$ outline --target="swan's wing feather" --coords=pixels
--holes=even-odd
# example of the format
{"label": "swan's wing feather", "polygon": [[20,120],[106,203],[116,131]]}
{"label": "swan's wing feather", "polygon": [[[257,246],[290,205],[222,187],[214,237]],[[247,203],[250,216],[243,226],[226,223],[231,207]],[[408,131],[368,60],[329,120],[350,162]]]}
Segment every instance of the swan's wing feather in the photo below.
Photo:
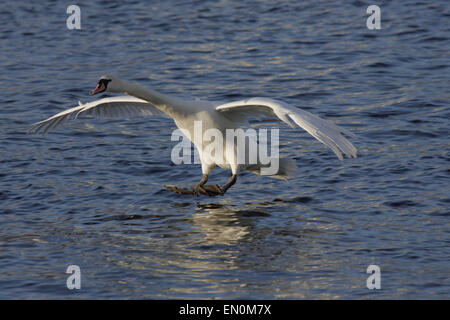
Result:
{"label": "swan's wing feather", "polygon": [[357,150],[342,134],[342,133],[352,137],[356,137],[353,133],[319,117],[299,108],[294,107],[286,103],[272,99],[266,98],[253,98],[224,104],[216,106],[216,110],[222,112],[231,119],[240,120],[244,117],[262,115],[274,117],[278,118],[290,126],[295,127],[294,123],[306,131],[318,140],[332,149],[339,159],[343,159],[342,153],[347,156],[356,158],[357,154]]}
{"label": "swan's wing feather", "polygon": [[79,106],[63,111],[45,120],[33,124],[28,133],[35,133],[42,132],[44,134],[60,125],[69,119],[75,119],[80,115],[88,115],[102,117],[121,117],[138,116],[159,115],[163,115],[163,113],[151,104],[144,100],[128,96],[120,96],[116,97],[105,98],[84,104],[79,101]]}

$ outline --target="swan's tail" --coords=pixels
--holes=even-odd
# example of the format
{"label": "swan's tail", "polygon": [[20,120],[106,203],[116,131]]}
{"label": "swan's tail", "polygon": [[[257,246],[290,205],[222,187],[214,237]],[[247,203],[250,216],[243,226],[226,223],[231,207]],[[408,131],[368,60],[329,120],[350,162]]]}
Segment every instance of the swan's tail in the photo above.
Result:
{"label": "swan's tail", "polygon": [[271,165],[253,165],[246,168],[246,170],[256,174],[263,175],[272,178],[287,180],[288,178],[292,177],[296,170],[297,170],[297,166],[295,161],[294,159],[286,158],[279,158],[279,166],[278,170],[279,171],[274,174],[270,175],[264,174],[264,171],[261,171],[261,168],[267,168]]}

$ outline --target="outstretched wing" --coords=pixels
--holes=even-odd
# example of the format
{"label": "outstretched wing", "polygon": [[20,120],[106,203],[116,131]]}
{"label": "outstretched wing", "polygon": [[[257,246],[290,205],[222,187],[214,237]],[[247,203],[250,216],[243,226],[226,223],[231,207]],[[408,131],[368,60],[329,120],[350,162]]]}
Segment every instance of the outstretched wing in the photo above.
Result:
{"label": "outstretched wing", "polygon": [[144,100],[128,96],[119,96],[115,97],[105,98],[84,104],[79,101],[79,106],[63,111],[45,120],[33,124],[28,133],[34,133],[43,132],[44,135],[50,130],[52,130],[63,123],[68,119],[76,119],[80,114],[104,117],[121,117],[138,116],[159,115],[163,115],[163,113],[151,104]]}
{"label": "outstretched wing", "polygon": [[242,121],[249,116],[259,116],[264,115],[278,118],[290,126],[295,127],[292,122],[305,130],[319,141],[331,148],[340,160],[343,160],[342,152],[348,157],[352,157],[356,158],[357,154],[357,150],[342,134],[342,133],[348,136],[355,137],[355,135],[349,131],[321,118],[306,111],[283,102],[267,98],[253,98],[224,104],[215,107],[217,111],[222,112],[231,119],[235,121]]}

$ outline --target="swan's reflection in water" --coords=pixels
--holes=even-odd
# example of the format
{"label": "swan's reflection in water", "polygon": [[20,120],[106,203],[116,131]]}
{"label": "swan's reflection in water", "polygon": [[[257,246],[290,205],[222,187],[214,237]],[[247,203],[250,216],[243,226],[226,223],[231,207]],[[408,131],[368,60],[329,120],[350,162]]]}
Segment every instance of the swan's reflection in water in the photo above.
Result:
{"label": "swan's reflection in water", "polygon": [[239,268],[237,262],[242,253],[243,248],[251,239],[251,235],[255,222],[249,215],[265,215],[257,211],[241,210],[230,206],[219,204],[199,204],[193,214],[185,220],[186,225],[189,226],[190,231],[183,238],[176,242],[177,259],[172,261],[176,266],[183,268],[196,278],[201,278],[207,281],[208,276],[219,271],[233,270]]}
{"label": "swan's reflection in water", "polygon": [[[198,204],[192,214],[168,215],[158,215],[152,216],[148,219],[140,219],[139,222],[147,220],[145,227],[149,229],[143,234],[136,233],[136,227],[131,228],[129,234],[114,234],[115,239],[107,244],[121,251],[121,256],[115,254],[109,257],[110,262],[129,269],[138,270],[152,269],[152,274],[156,272],[160,275],[175,272],[205,272],[216,270],[235,269],[234,261],[239,255],[241,242],[246,242],[251,235],[256,218],[270,215],[256,210],[242,210],[220,204]],[[186,206],[183,210],[190,210]]]}
{"label": "swan's reflection in water", "polygon": [[[226,292],[240,280],[231,276],[234,270],[239,268],[239,259],[242,249],[251,238],[251,233],[258,218],[270,215],[256,210],[246,210],[220,204],[200,204],[196,207],[190,206],[183,208],[184,215],[167,215],[150,218],[146,225],[151,231],[145,235],[135,233],[137,228],[133,227],[132,234],[114,234],[117,238],[109,242],[108,262],[132,273],[141,272],[151,274],[149,286],[153,282],[157,287],[166,286],[170,297],[185,296],[185,294],[194,294],[200,285],[204,290],[217,293]],[[193,214],[185,214],[188,209],[194,209]],[[131,285],[124,279],[124,284]],[[139,222],[146,220],[142,218]]]}
{"label": "swan's reflection in water", "polygon": [[[153,203],[152,207],[143,205],[145,214],[130,213],[109,215],[101,220],[108,232],[101,235],[93,234],[90,240],[103,249],[102,254],[95,262],[104,279],[107,264],[111,279],[121,279],[110,285],[112,290],[122,290],[124,294],[131,294],[140,298],[168,298],[172,299],[217,297],[238,298],[248,297],[247,292],[257,293],[257,297],[305,297],[305,293],[311,290],[322,290],[329,287],[330,270],[334,270],[344,262],[322,253],[323,247],[320,243],[323,234],[332,235],[336,233],[332,223],[317,220],[313,217],[308,218],[296,217],[296,224],[291,226],[279,219],[286,213],[285,208],[278,201],[273,203],[247,205],[240,207],[225,203],[194,204],[189,202],[173,204],[171,208],[166,205]],[[95,287],[105,286],[105,292],[109,290],[107,283],[96,283],[95,276],[85,280]],[[333,279],[338,282],[344,279],[336,275]],[[325,291],[320,294],[326,299]],[[314,276],[305,277],[309,272]],[[352,261],[347,256],[346,263]]]}
{"label": "swan's reflection in water", "polygon": [[231,209],[232,208],[222,205],[213,204],[211,205],[199,205],[199,209],[192,216],[192,221],[198,231],[204,235],[203,240],[203,245],[209,246],[220,245],[231,245],[235,244],[249,234],[250,227],[248,221],[244,223],[239,215],[240,211]]}

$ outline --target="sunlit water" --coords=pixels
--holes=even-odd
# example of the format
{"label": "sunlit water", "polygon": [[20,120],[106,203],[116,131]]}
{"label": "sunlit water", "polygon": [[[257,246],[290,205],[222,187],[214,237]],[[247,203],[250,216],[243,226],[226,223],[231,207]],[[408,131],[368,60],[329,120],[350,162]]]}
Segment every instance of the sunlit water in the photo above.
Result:
{"label": "sunlit water", "polygon": [[[288,298],[450,298],[449,183],[449,79],[449,6],[447,1],[380,1],[382,30],[367,30],[366,23],[368,2],[290,1],[155,1],[150,4],[80,1],[82,30],[66,29],[66,2],[3,1],[0,10],[0,270],[0,298]],[[173,165],[169,157],[174,144],[169,138],[175,126],[170,119],[150,118],[126,120],[78,119],[44,137],[25,134],[31,124],[77,104],[94,99],[87,95],[100,75],[109,73],[175,96],[228,101],[257,96],[277,98],[317,114],[355,132],[359,158],[340,162],[333,153],[300,129],[291,129],[275,121],[262,123],[267,127],[280,127],[281,155],[295,158],[300,169],[289,183],[244,173],[224,197],[213,198],[176,195],[162,187],[166,184],[194,185],[200,178],[200,165]],[[65,269],[73,263],[81,268],[82,290],[67,290]],[[382,290],[367,290],[367,268],[371,263],[381,266]],[[230,173],[217,168],[209,179],[214,183],[225,183]]]}

